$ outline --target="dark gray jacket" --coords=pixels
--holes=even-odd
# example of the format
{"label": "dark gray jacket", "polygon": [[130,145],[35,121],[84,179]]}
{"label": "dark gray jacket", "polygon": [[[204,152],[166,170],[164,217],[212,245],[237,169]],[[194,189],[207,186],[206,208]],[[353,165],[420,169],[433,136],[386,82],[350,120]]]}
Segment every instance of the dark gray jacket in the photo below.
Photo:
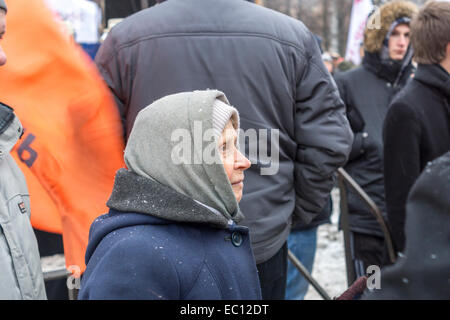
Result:
{"label": "dark gray jacket", "polygon": [[[260,152],[267,146],[269,158],[252,156],[255,145],[250,144],[247,154],[254,165],[246,173],[244,193],[240,206],[246,218],[242,223],[250,228],[256,262],[260,263],[269,259],[282,247],[289,233],[293,214],[308,223],[322,208],[333,185],[332,173],[346,161],[352,141],[352,134],[334,82],[322,63],[319,49],[313,36],[301,22],[269,9],[241,0],[170,0],[131,16],[112,29],[95,59],[99,69],[115,97],[128,135],[138,112],[157,99],[172,93],[212,88],[223,91],[240,113],[242,130],[253,129],[264,142],[264,135],[257,130],[268,130],[268,142],[258,146]],[[260,174],[262,169],[268,170],[265,175]]]}
{"label": "dark gray jacket", "polygon": [[[402,70],[401,64],[396,64],[391,61],[381,61],[377,53],[366,53],[361,67],[337,75],[336,80],[341,96],[347,107],[349,119],[355,134],[352,149],[349,160],[344,168],[372,199],[386,218],[386,211],[383,168],[383,145],[382,134],[383,124],[390,102],[407,82],[413,70],[410,60]],[[348,198],[350,229],[355,232],[383,237],[381,228],[368,207],[357,195],[353,190],[349,189]]]}

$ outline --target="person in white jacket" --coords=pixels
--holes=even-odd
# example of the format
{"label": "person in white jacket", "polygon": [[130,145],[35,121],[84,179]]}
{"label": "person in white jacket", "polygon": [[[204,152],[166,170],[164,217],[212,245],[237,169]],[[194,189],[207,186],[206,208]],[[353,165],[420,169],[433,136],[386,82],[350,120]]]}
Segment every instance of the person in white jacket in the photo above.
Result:
{"label": "person in white jacket", "polygon": [[[11,150],[23,133],[23,128],[19,120],[15,115],[13,109],[0,102],[0,300],[33,299],[46,299],[46,295],[37,242],[30,221],[30,206],[29,195],[24,175],[10,155]],[[6,15],[7,9],[4,0],[0,0],[0,40],[6,31]],[[6,55],[0,46],[0,67],[6,63]]]}

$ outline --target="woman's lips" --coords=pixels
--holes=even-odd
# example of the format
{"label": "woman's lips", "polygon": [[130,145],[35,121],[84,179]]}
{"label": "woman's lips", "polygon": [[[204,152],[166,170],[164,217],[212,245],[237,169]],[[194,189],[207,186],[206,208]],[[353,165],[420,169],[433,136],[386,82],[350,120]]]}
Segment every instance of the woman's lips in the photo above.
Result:
{"label": "woman's lips", "polygon": [[243,180],[238,180],[240,181],[237,181],[231,184],[234,186],[243,185]]}

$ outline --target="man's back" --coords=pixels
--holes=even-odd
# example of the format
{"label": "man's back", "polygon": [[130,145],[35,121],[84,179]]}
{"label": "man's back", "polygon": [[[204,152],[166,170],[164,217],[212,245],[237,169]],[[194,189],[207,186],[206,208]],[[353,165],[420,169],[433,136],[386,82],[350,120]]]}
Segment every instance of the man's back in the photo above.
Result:
{"label": "man's back", "polygon": [[96,62],[103,76],[115,95],[128,135],[139,111],[160,97],[177,92],[207,89],[221,89],[240,113],[242,129],[247,133],[250,128],[260,140],[254,140],[258,148],[250,142],[246,152],[253,165],[246,173],[246,182],[240,207],[246,218],[243,224],[249,226],[257,264],[263,262],[274,256],[284,243],[290,230],[291,216],[295,210],[300,218],[308,222],[320,211],[332,186],[331,173],[345,161],[352,138],[342,104],[332,80],[321,61],[319,50],[312,35],[302,23],[268,9],[240,0],[170,0],[141,12],[125,20],[113,29],[97,55]]}

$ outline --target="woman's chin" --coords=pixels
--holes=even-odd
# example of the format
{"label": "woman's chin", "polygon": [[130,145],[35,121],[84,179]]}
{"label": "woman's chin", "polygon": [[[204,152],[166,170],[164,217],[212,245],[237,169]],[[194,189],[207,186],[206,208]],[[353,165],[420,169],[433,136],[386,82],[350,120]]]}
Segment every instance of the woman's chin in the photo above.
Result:
{"label": "woman's chin", "polygon": [[242,192],[241,190],[239,191],[234,191],[234,192],[237,202],[241,202],[240,201],[242,197]]}

